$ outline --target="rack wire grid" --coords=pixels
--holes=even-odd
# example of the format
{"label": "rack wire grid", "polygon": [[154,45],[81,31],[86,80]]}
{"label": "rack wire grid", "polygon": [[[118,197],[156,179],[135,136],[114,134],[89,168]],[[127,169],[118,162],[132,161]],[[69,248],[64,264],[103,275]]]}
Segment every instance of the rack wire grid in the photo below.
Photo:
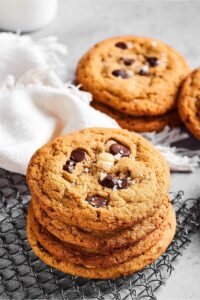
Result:
{"label": "rack wire grid", "polygon": [[147,267],[143,270],[132,275],[114,280],[94,280],[86,279],[65,274],[54,269],[48,266],[35,256],[27,240],[26,233],[26,219],[28,204],[30,200],[30,194],[24,176],[0,169],[0,299],[88,299],[95,300],[99,299],[104,300],[113,299],[120,300],[156,299],[155,292],[160,286],[164,285],[174,268],[174,261],[182,252],[185,246],[191,241],[190,236],[199,228],[200,210],[200,199],[188,199],[184,200],[184,194],[181,190],[176,194],[172,194],[172,202],[176,212],[177,220],[177,231],[173,241],[164,254],[154,263]]}

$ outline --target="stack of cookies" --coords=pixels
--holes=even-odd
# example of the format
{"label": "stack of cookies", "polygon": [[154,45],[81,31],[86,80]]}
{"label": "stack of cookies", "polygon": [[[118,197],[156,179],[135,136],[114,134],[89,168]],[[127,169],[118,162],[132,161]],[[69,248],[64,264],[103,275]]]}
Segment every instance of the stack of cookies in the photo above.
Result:
{"label": "stack of cookies", "polygon": [[56,139],[45,145],[35,153],[30,162],[27,174],[27,179],[32,198],[28,213],[27,233],[29,241],[35,253],[47,264],[69,274],[90,278],[114,278],[136,272],[152,262],[164,252],[172,240],[175,232],[176,222],[174,213],[168,196],[170,183],[168,166],[162,156],[150,143],[140,136],[121,129],[103,129],[93,128],[70,134]]}
{"label": "stack of cookies", "polygon": [[122,128],[137,132],[150,131],[160,131],[167,125],[172,126],[177,126],[181,124],[181,120],[177,111],[177,99],[180,87],[183,80],[189,73],[189,68],[187,63],[182,56],[173,49],[160,41],[147,38],[132,36],[110,38],[97,44],[85,54],[78,64],[77,71],[77,82],[81,85],[83,90],[88,91],[93,95],[94,100],[92,104],[93,107],[107,114],[116,120]]}

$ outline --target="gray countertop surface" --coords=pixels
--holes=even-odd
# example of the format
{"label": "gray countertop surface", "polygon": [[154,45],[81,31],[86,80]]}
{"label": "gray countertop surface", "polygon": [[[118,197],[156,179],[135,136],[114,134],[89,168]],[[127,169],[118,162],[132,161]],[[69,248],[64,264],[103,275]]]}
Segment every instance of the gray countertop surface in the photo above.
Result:
{"label": "gray countertop surface", "polygon": [[[148,36],[160,39],[174,47],[187,59],[192,69],[193,68],[200,66],[200,19],[199,15],[200,9],[200,1],[194,1],[110,1],[92,0],[77,1],[61,0],[59,3],[59,9],[56,19],[46,28],[32,34],[35,38],[53,35],[58,37],[59,41],[68,46],[68,57],[67,62],[68,78],[72,79],[75,69],[77,63],[82,54],[91,46],[98,41],[111,36],[132,34],[143,36]],[[165,286],[159,289],[156,293],[158,300],[195,300],[200,299],[200,233],[193,235],[192,242],[183,252],[183,256],[178,258],[175,264],[175,270],[167,281]],[[200,168],[195,173],[189,174],[172,174],[172,183],[171,190],[175,192],[183,189],[186,197],[200,197]]]}

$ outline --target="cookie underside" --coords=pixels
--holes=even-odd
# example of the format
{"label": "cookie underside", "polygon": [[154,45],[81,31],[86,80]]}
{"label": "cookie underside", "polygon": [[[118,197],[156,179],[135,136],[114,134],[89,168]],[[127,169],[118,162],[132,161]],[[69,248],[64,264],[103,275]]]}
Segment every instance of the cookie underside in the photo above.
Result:
{"label": "cookie underside", "polygon": [[150,132],[154,131],[158,132],[162,131],[165,127],[166,126],[173,127],[177,127],[181,125],[182,124],[182,120],[181,120],[177,110],[174,110],[170,112],[160,116],[154,117],[136,117],[126,114],[124,114],[105,105],[96,101],[92,101],[91,105],[96,109],[108,115],[112,118],[116,120],[119,125],[123,128],[131,131],[140,132]]}

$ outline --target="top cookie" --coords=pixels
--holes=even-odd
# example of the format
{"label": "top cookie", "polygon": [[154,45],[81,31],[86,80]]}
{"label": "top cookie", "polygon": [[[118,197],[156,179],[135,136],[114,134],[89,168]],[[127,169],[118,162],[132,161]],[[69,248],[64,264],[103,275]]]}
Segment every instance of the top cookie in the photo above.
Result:
{"label": "top cookie", "polygon": [[132,36],[110,38],[97,44],[85,54],[78,64],[77,71],[77,81],[81,84],[83,89],[92,93],[95,100],[107,104],[107,105],[125,113],[138,116],[151,116],[160,115],[172,110],[176,107],[176,99],[180,83],[189,71],[188,65],[181,55],[171,48],[160,41],[147,38]]}
{"label": "top cookie", "polygon": [[196,138],[200,140],[200,68],[199,68],[194,71],[187,77],[182,85],[178,101],[178,107],[180,115],[183,121],[187,127],[193,134]]}
{"label": "top cookie", "polygon": [[84,130],[61,137],[55,139],[41,148],[35,153],[30,162],[27,173],[27,180],[32,195],[41,202],[45,210],[51,211],[51,215],[56,219],[60,219],[65,223],[91,229],[102,230],[115,229],[124,227],[128,227],[155,213],[156,208],[162,204],[169,190],[169,170],[165,161],[160,154],[147,140],[136,134],[132,134],[126,130],[116,129],[94,128]]}

